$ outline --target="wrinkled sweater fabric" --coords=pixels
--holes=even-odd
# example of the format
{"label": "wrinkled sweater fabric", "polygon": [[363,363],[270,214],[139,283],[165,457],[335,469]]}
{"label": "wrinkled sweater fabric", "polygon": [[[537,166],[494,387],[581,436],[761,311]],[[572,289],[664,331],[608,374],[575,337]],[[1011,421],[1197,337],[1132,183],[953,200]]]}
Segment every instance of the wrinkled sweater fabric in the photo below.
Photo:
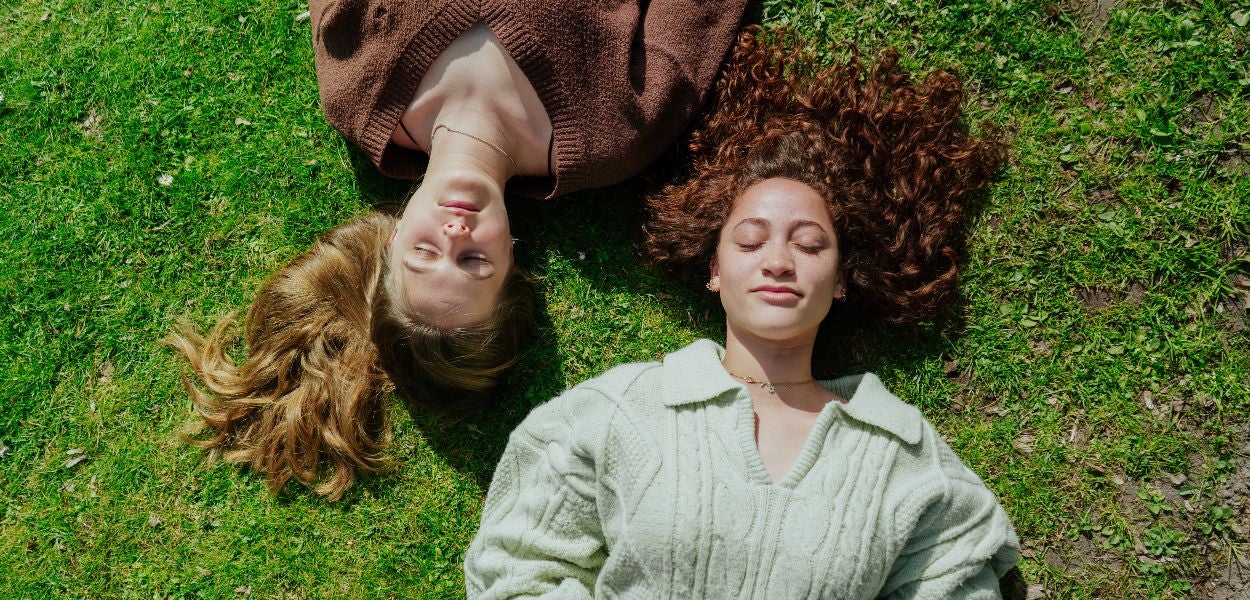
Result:
{"label": "wrinkled sweater fabric", "polygon": [[721,367],[722,347],[702,339],[654,363],[621,365],[535,409],[512,434],[489,489],[480,529],[466,555],[465,572],[469,598],[770,598],[999,598],[998,579],[1018,561],[1018,541],[1006,513],[980,479],[962,463],[917,409],[892,395],[872,373],[820,383],[849,402],[831,402],[821,411],[797,460],[781,481],[772,482],[755,445],[753,406],[748,390]]}
{"label": "wrinkled sweater fabric", "polygon": [[639,172],[675,142],[703,104],[739,26],[747,0],[668,0],[592,2],[573,0],[310,0],[316,67],[323,109],[330,124],[363,150],[385,175],[413,180],[423,174],[429,157],[425,153],[397,146],[389,140],[430,65],[458,37],[478,22],[488,26],[526,75],[546,109],[553,127],[552,177],[520,177],[511,182],[508,191],[535,197],[553,197],[581,189],[616,183]]}

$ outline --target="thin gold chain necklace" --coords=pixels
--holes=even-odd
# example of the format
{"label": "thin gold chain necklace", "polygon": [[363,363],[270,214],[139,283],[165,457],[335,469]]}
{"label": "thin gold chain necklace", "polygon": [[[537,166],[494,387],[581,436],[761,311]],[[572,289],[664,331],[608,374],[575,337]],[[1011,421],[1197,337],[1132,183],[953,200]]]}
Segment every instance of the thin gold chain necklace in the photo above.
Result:
{"label": "thin gold chain necklace", "polygon": [[776,394],[776,387],[783,386],[787,388],[791,388],[797,385],[803,385],[815,382],[814,378],[802,381],[794,382],[770,382],[762,380],[758,380],[750,376],[739,375],[735,373],[727,371],[731,376],[741,380],[745,383],[759,386],[770,394]]}

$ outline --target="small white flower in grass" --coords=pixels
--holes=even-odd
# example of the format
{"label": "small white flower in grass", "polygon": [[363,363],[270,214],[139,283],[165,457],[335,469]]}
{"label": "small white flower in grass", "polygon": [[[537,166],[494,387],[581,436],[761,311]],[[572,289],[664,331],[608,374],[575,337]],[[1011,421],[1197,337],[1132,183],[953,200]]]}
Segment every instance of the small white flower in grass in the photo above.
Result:
{"label": "small white flower in grass", "polygon": [[157,181],[159,185],[164,186],[168,186],[172,185],[173,181],[173,176],[167,173],[163,173],[158,177]]}

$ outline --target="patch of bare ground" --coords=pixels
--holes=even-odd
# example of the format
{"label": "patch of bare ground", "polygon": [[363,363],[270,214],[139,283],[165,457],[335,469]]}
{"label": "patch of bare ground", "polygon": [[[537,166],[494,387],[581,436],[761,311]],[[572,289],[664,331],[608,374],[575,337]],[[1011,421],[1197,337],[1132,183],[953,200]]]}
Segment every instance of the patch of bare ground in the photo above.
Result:
{"label": "patch of bare ground", "polygon": [[1110,18],[1111,12],[1118,0],[1069,0],[1068,4],[1072,12],[1078,14],[1078,22],[1082,24],[1087,37],[1087,45],[1093,43],[1101,34],[1106,24]]}
{"label": "patch of bare ground", "polygon": [[1072,573],[1082,569],[1091,563],[1095,563],[1110,559],[1111,555],[1098,546],[1088,537],[1082,535],[1059,548],[1052,548],[1046,549],[1043,558],[1045,563],[1063,572]]}
{"label": "patch of bare ground", "polygon": [[87,113],[82,121],[76,124],[76,128],[81,132],[84,137],[97,141],[102,140],[101,127],[101,118],[94,107],[90,107]]}
{"label": "patch of bare ground", "polygon": [[1110,306],[1115,302],[1116,296],[1112,290],[1106,287],[1100,286],[1084,286],[1078,288],[1076,293],[1087,313],[1095,313]]}
{"label": "patch of bare ground", "polygon": [[1226,243],[1221,245],[1220,252],[1221,258],[1229,263],[1240,264],[1242,272],[1234,274],[1231,278],[1233,293],[1221,299],[1215,307],[1216,312],[1222,314],[1222,321],[1225,328],[1235,333],[1240,333],[1250,328],[1250,249],[1244,243]]}
{"label": "patch of bare ground", "polygon": [[1237,453],[1233,458],[1234,468],[1225,481],[1216,486],[1214,491],[1215,503],[1231,510],[1232,518],[1225,539],[1211,539],[1202,548],[1206,572],[1210,578],[1196,586],[1202,597],[1218,600],[1243,600],[1250,597],[1250,560],[1247,556],[1247,533],[1250,529],[1250,428],[1244,425]]}
{"label": "patch of bare ground", "polygon": [[[1083,534],[1072,540],[1066,540],[1058,547],[1046,548],[1040,559],[1049,566],[1063,574],[1056,583],[1067,581],[1076,581],[1101,582],[1094,597],[1117,597],[1123,594],[1123,589],[1115,583],[1130,579],[1129,566],[1120,556],[1105,548],[1102,543]],[[1029,585],[1027,598],[1031,600],[1043,598],[1058,598],[1065,597],[1062,591],[1049,589],[1040,584]]]}
{"label": "patch of bare ground", "polygon": [[1207,139],[1212,137],[1219,138],[1224,135],[1223,123],[1224,119],[1223,111],[1212,95],[1204,93],[1198,95],[1183,109],[1178,124],[1180,131],[1187,135],[1191,134],[1196,127],[1206,129],[1202,138]]}
{"label": "patch of bare ground", "polygon": [[1081,286],[1076,289],[1076,295],[1088,314],[1093,314],[1109,307],[1121,301],[1127,300],[1135,305],[1139,304],[1144,300],[1146,293],[1146,288],[1141,282],[1133,282],[1123,289],[1115,289],[1105,286]]}
{"label": "patch of bare ground", "polygon": [[[1250,309],[1250,279],[1243,276],[1237,276],[1246,282],[1245,287],[1238,286],[1241,293],[1227,298],[1219,302],[1216,306],[1216,312],[1221,315],[1220,322],[1223,328],[1233,333],[1241,333],[1250,327],[1250,320],[1247,313]],[[1235,280],[1235,285],[1241,282]]]}
{"label": "patch of bare ground", "polygon": [[1232,178],[1237,178],[1250,176],[1250,141],[1242,140],[1234,142],[1229,142],[1219,154],[1216,159],[1216,164],[1218,168],[1217,174]]}
{"label": "patch of bare ground", "polygon": [[1098,205],[1113,205],[1118,204],[1120,197],[1116,190],[1106,187],[1096,187],[1087,194],[1087,199],[1090,203]]}

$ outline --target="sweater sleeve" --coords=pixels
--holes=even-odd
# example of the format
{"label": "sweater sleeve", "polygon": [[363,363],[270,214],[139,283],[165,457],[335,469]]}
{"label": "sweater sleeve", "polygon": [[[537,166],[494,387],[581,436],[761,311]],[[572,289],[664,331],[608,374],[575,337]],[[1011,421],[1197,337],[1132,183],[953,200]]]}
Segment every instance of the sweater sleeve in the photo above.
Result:
{"label": "sweater sleeve", "polygon": [[596,506],[596,455],[601,449],[601,432],[611,412],[611,403],[594,391],[576,388],[533,411],[511,436],[488,491],[480,528],[466,555],[465,572],[468,597],[486,599],[525,597],[560,598],[592,598],[595,578],[607,555]]}
{"label": "sweater sleeve", "polygon": [[992,493],[974,473],[965,466],[939,438],[940,474],[920,485],[899,506],[895,521],[904,527],[898,531],[911,530],[881,592],[882,597],[893,599],[988,599],[1001,597],[998,579],[1018,561],[1018,539],[1007,515]]}

